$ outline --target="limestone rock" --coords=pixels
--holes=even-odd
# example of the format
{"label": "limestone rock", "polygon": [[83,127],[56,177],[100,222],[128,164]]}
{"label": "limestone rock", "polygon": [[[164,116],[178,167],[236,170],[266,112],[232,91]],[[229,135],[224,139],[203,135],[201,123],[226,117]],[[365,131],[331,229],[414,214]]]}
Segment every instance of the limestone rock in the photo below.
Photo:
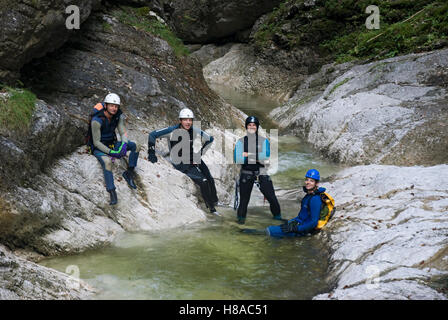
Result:
{"label": "limestone rock", "polygon": [[285,69],[268,64],[257,57],[252,46],[244,44],[234,44],[228,52],[223,56],[211,62],[204,67],[203,72],[205,78],[210,85],[225,85],[235,90],[242,92],[246,94],[266,96],[284,102],[288,100],[293,93],[299,81],[304,78],[304,74],[296,70],[287,72]]}
{"label": "limestone rock", "polygon": [[[88,299],[94,292],[93,288],[78,278],[36,264],[23,259],[16,256],[3,246],[0,245],[0,300],[38,299],[42,300],[53,299],[63,300],[70,299]],[[71,269],[67,271],[73,272]]]}
{"label": "limestone rock", "polygon": [[271,1],[266,0],[258,1],[251,0],[235,1],[199,0],[187,1],[176,0],[172,1],[164,1],[164,11],[167,19],[180,38],[189,43],[209,43],[213,41],[235,35],[239,31],[249,29],[260,16],[270,11],[282,1],[277,0]]}
{"label": "limestone rock", "polygon": [[349,167],[332,178],[332,183],[322,184],[336,200],[336,214],[319,236],[329,245],[330,259],[330,267],[328,279],[333,288],[331,292],[319,295],[314,299],[447,299],[446,290],[437,290],[437,282],[445,283],[448,276],[448,243],[447,239],[448,223],[448,180],[440,178],[448,174],[448,165],[441,165],[430,167],[403,167],[376,165]]}
{"label": "limestone rock", "polygon": [[66,8],[70,5],[76,5],[80,10],[80,23],[84,22],[95,7],[99,6],[100,0],[75,0],[70,2],[59,0],[41,0],[37,1],[19,0],[5,1],[0,2],[0,28],[2,31],[0,34],[0,82],[13,82],[19,78],[19,72],[21,67],[34,58],[39,58],[63,45],[68,38],[74,31],[66,28],[66,20],[69,16],[66,12]]}
{"label": "limestone rock", "polygon": [[350,164],[362,164],[377,163],[403,165],[433,165],[447,162],[448,134],[447,126],[448,114],[447,103],[448,99],[446,81],[443,80],[448,69],[448,50],[442,50],[429,53],[415,54],[349,67],[345,65],[334,68],[327,67],[310,79],[319,82],[326,82],[318,79],[335,79],[322,91],[310,81],[304,82],[287,104],[272,111],[270,115],[282,127],[307,140],[325,156],[333,160]]}

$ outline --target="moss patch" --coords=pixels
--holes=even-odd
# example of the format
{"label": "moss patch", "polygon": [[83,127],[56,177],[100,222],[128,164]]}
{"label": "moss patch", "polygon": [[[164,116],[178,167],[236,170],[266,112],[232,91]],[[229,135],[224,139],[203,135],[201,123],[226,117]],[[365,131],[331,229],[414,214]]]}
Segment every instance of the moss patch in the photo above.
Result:
{"label": "moss patch", "polygon": [[345,79],[336,84],[330,91],[329,94],[330,95],[338,88],[352,79],[353,78],[345,78]]}
{"label": "moss patch", "polygon": [[31,121],[32,115],[35,109],[36,97],[31,91],[24,89],[13,88],[5,86],[0,86],[0,126],[9,130],[24,131],[28,128]]}
{"label": "moss patch", "polygon": [[[314,5],[307,6],[303,0],[287,0],[279,6],[269,15],[256,33],[254,39],[258,47],[269,47],[273,41],[278,46],[288,50],[305,46],[314,47],[324,54],[340,63],[352,60],[377,60],[392,57],[398,55],[432,50],[448,46],[448,2],[440,0],[435,1],[427,0],[389,0],[385,1],[375,0],[316,0]],[[380,11],[380,30],[370,30],[366,28],[365,23],[369,15],[365,10],[370,5],[377,5]]]}
{"label": "moss patch", "polygon": [[134,8],[123,6],[113,12],[113,15],[122,23],[132,26],[138,30],[147,32],[168,42],[168,43],[174,51],[177,56],[185,56],[189,54],[189,50],[185,47],[183,43],[166,25],[154,18],[149,16],[149,7]]}

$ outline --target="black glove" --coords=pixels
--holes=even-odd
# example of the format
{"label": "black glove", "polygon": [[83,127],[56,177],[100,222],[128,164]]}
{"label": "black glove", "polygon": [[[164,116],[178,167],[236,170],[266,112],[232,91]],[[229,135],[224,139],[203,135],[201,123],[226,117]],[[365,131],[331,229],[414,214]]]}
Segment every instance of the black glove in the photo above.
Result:
{"label": "black glove", "polygon": [[156,163],[157,161],[157,156],[156,158],[154,147],[150,147],[148,151],[148,160],[152,163]]}
{"label": "black glove", "polygon": [[298,233],[298,229],[297,228],[298,224],[297,221],[294,220],[290,222],[282,225],[280,227],[283,233],[292,233],[290,232]]}

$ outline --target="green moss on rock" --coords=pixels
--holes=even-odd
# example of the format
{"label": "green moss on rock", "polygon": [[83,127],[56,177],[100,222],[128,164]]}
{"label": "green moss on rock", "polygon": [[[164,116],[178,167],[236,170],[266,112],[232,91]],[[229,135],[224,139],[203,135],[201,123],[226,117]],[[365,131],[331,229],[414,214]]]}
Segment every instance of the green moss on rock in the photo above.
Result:
{"label": "green moss on rock", "polygon": [[32,92],[25,89],[21,89],[8,87],[0,87],[0,126],[8,130],[21,130],[23,131],[27,129],[31,121],[32,115],[35,109],[36,97]]}

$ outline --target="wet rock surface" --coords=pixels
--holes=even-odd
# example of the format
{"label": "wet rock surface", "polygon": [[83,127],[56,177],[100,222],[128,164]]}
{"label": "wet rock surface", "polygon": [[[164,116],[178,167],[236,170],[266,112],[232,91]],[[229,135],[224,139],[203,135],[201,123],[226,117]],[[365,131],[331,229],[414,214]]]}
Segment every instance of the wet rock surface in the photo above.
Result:
{"label": "wet rock surface", "polygon": [[68,299],[72,300],[87,299],[95,292],[92,287],[76,278],[49,268],[44,267],[16,256],[0,244],[0,300],[37,299],[43,300],[50,299],[64,300]]}
{"label": "wet rock surface", "polygon": [[[335,161],[351,164],[362,164],[377,163],[401,165],[432,165],[447,162],[448,132],[446,123],[448,118],[447,99],[447,90],[443,75],[448,67],[448,49],[429,53],[409,55],[351,67],[346,65],[323,68],[321,72],[309,78],[296,92],[287,104],[272,111],[270,115],[282,127],[307,140],[325,156]],[[322,79],[334,80],[327,85]]]}
{"label": "wet rock surface", "polygon": [[247,94],[264,96],[284,102],[287,101],[294,92],[299,82],[305,78],[305,74],[298,70],[287,70],[283,68],[272,65],[257,56],[252,45],[245,44],[234,44],[224,56],[212,61],[205,66],[203,70],[204,76],[207,82],[211,85],[225,85],[237,91]]}
{"label": "wet rock surface", "polygon": [[63,45],[74,31],[70,29],[66,28],[66,20],[69,16],[66,12],[66,8],[70,5],[76,5],[79,9],[80,23],[84,22],[89,16],[94,8],[99,7],[100,0],[76,0],[69,2],[61,0],[40,0],[38,1],[18,0],[12,1],[4,1],[0,2],[0,28],[2,31],[0,34],[0,82],[8,82],[12,83],[20,77],[20,68],[25,64],[35,58],[39,58]]}
{"label": "wet rock surface", "polygon": [[375,165],[353,167],[345,170],[332,177],[331,182],[322,184],[336,200],[336,213],[326,227],[318,236],[328,243],[330,254],[330,266],[328,279],[333,288],[331,292],[316,296],[315,299],[447,299],[448,259],[448,192],[447,180],[440,177],[448,175],[448,164],[429,167],[403,167]]}
{"label": "wet rock surface", "polygon": [[260,1],[247,0],[239,1],[196,0],[190,1],[175,0],[173,1],[163,1],[164,13],[167,20],[180,38],[189,43],[207,43],[224,38],[233,36],[239,31],[249,29],[258,18],[263,14],[270,11],[282,1],[277,0],[273,1],[264,0]]}

